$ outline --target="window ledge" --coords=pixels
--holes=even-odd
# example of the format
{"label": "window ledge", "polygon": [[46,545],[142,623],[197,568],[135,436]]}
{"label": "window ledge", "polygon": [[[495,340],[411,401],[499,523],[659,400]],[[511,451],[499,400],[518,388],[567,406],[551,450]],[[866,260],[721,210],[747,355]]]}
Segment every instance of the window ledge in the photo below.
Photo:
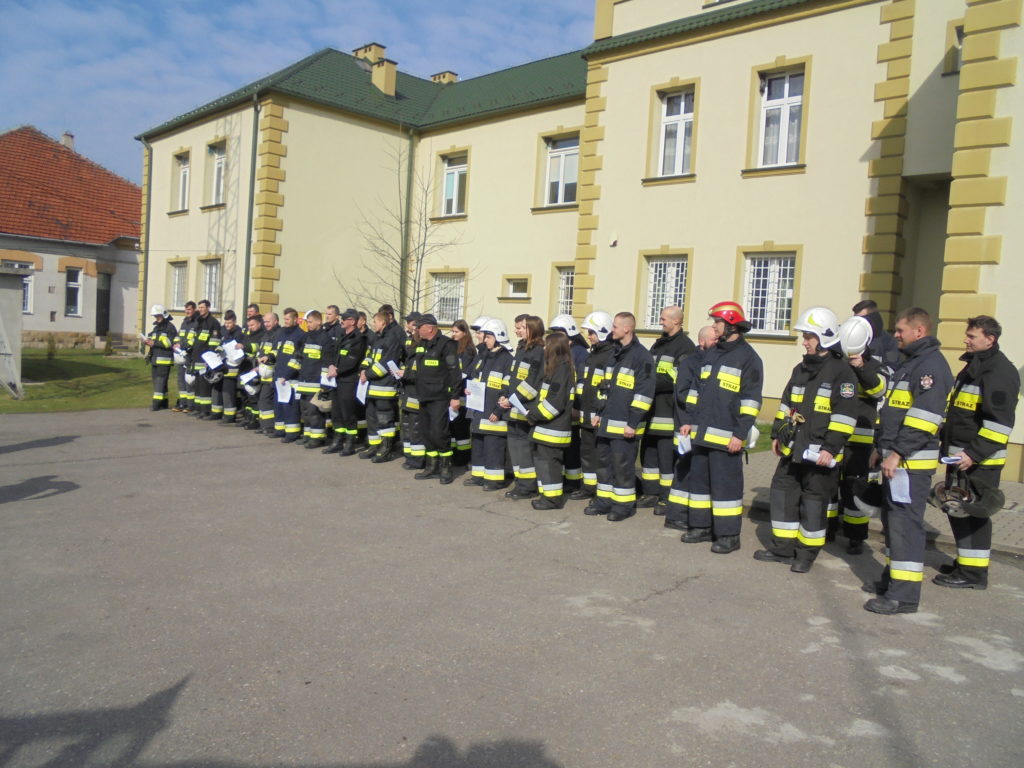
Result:
{"label": "window ledge", "polygon": [[226,203],[216,203],[214,204],[204,205],[199,207],[199,211],[206,212],[226,208]]}
{"label": "window ledge", "polygon": [[571,211],[578,211],[579,207],[579,203],[570,203],[568,204],[564,204],[541,206],[531,207],[530,210],[532,214],[542,214]]}
{"label": "window ledge", "polygon": [[519,296],[513,297],[503,296],[499,296],[496,300],[500,303],[528,303],[532,301],[532,298],[528,296]]}
{"label": "window ledge", "polygon": [[755,178],[769,176],[804,174],[806,169],[806,164],[789,164],[791,165],[772,166],[760,168],[741,169],[741,177],[746,178]]}
{"label": "window ledge", "polygon": [[661,176],[642,178],[641,183],[643,187],[660,186],[687,183],[692,183],[696,181],[696,174],[680,174],[682,175]]}
{"label": "window ledge", "polygon": [[467,220],[468,216],[467,214],[451,214],[453,215],[434,216],[429,219],[431,223],[442,223]]}
{"label": "window ledge", "polygon": [[189,209],[179,209],[181,210],[168,211],[167,214],[168,217],[174,217],[184,215],[188,213]]}
{"label": "window ledge", "polygon": [[799,336],[786,332],[779,333],[751,331],[744,335],[749,341],[763,343],[769,343],[789,345],[797,340]]}

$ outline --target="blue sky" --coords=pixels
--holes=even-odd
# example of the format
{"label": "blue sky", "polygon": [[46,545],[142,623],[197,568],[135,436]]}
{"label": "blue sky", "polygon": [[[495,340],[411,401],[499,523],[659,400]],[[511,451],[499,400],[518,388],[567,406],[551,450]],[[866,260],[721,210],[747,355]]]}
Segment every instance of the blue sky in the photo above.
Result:
{"label": "blue sky", "polygon": [[141,148],[134,135],[328,46],[347,52],[369,42],[382,43],[402,71],[425,77],[448,68],[466,78],[580,48],[592,40],[593,0],[473,0],[467,3],[434,3],[421,0],[169,0],[164,2],[116,0],[0,0],[0,132],[30,123],[56,139],[67,129],[74,134],[78,152],[138,183],[141,176]]}

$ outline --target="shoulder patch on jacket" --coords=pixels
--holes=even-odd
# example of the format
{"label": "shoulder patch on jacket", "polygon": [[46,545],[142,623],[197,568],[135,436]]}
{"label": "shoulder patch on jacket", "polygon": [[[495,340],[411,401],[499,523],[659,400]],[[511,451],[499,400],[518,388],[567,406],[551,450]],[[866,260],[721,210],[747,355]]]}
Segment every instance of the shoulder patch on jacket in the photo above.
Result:
{"label": "shoulder patch on jacket", "polygon": [[853,398],[855,394],[855,386],[851,383],[842,383],[840,386],[840,393],[841,397],[846,398]]}
{"label": "shoulder patch on jacket", "polygon": [[934,377],[930,374],[926,374],[920,377],[920,383],[921,389],[926,391],[931,389],[934,384]]}

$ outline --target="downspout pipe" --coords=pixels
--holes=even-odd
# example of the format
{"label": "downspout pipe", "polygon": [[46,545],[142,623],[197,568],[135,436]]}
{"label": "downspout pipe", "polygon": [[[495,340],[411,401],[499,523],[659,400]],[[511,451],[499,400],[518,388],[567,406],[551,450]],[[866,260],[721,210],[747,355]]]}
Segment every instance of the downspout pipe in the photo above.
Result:
{"label": "downspout pipe", "polygon": [[149,272],[148,265],[148,259],[151,228],[152,192],[153,162],[153,147],[144,136],[139,137],[147,156],[148,166],[146,185],[145,236],[143,246],[143,260],[142,267],[143,271],[142,292],[142,299],[139,317],[139,325],[140,333],[146,333],[145,321],[147,308]]}
{"label": "downspout pipe", "polygon": [[409,128],[408,135],[407,170],[404,218],[402,233],[401,261],[399,270],[400,288],[399,303],[401,316],[404,317],[409,309],[407,305],[409,299],[408,294],[408,273],[410,258],[409,249],[411,233],[411,221],[413,198],[415,135],[413,128]]}
{"label": "downspout pipe", "polygon": [[249,305],[249,291],[251,283],[250,275],[253,233],[254,203],[256,180],[257,146],[259,123],[259,114],[261,110],[259,103],[259,93],[253,95],[253,123],[251,141],[251,155],[246,237],[245,255],[243,279],[242,309]]}

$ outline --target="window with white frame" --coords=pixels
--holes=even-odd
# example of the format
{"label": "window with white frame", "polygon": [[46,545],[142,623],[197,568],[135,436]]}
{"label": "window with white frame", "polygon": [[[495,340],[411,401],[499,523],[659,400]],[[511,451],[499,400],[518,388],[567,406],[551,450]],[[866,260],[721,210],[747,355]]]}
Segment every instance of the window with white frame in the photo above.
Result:
{"label": "window with white frame", "polygon": [[[22,277],[22,314],[32,314],[33,310],[33,273]],[[34,266],[32,263],[6,260],[2,260],[2,267],[34,270]]]}
{"label": "window with white frame", "polygon": [[432,275],[433,279],[433,313],[440,322],[446,324],[452,323],[463,316],[465,275],[461,273],[437,273]]}
{"label": "window with white frame", "polygon": [[170,304],[173,309],[183,309],[187,298],[187,263],[175,263],[170,265],[170,277],[171,299]]}
{"label": "window with white frame", "polygon": [[802,118],[804,70],[761,75],[760,162],[761,167],[795,164],[800,161],[800,139]]}
{"label": "window with white frame", "polygon": [[79,268],[69,268],[66,269],[65,276],[66,281],[65,290],[65,315],[70,316],[81,316],[81,304],[82,270]]}
{"label": "window with white frame", "polygon": [[659,326],[660,313],[666,306],[678,306],[681,310],[685,310],[684,305],[688,272],[688,261],[686,256],[647,257],[647,282],[644,324],[645,328],[655,328]]}
{"label": "window with white frame", "polygon": [[506,279],[506,292],[505,294],[507,298],[529,298],[530,293],[529,277],[510,277]]}
{"label": "window with white frame", "polygon": [[203,277],[203,297],[209,301],[212,309],[216,310],[220,305],[221,265],[220,260],[202,261]]}
{"label": "window with white frame", "polygon": [[661,139],[659,155],[660,161],[659,175],[664,176],[682,175],[692,173],[692,151],[694,104],[694,90],[666,93],[661,95]]}
{"label": "window with white frame", "polygon": [[579,136],[547,140],[547,150],[546,205],[558,205],[576,203],[579,161]]}
{"label": "window with white frame", "polygon": [[444,178],[442,215],[446,216],[461,215],[465,213],[466,207],[466,193],[468,162],[468,155],[463,154],[444,158]]}
{"label": "window with white frame", "polygon": [[556,314],[563,314],[572,315],[575,277],[575,271],[574,267],[558,267],[558,274],[557,299]]}
{"label": "window with white frame", "polygon": [[175,197],[176,211],[183,211],[188,209],[189,201],[190,157],[188,153],[183,153],[175,156],[176,174]]}
{"label": "window with white frame", "polygon": [[770,333],[783,333],[789,330],[791,321],[796,269],[796,254],[755,253],[746,255],[744,286],[744,305],[747,309],[747,317],[754,331]]}
{"label": "window with white frame", "polygon": [[224,203],[224,195],[226,160],[226,147],[224,142],[209,145],[208,150],[210,154],[210,171],[212,175],[210,193],[210,205],[219,205]]}

